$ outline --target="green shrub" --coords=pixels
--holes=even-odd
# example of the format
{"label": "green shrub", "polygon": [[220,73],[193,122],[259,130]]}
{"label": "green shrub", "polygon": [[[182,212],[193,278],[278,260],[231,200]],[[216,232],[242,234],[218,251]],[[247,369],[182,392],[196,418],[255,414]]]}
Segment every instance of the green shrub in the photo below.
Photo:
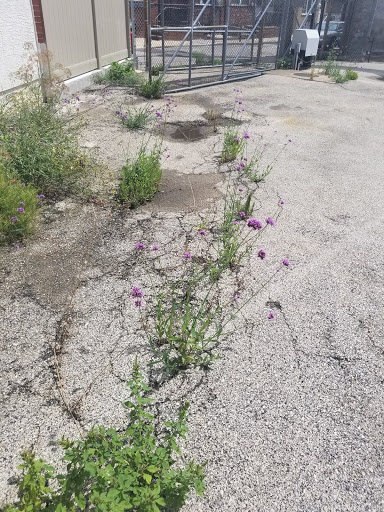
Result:
{"label": "green shrub", "polygon": [[39,197],[36,189],[29,185],[24,185],[15,179],[9,180],[0,167],[0,245],[5,243],[18,242],[33,231],[34,226],[38,212],[38,204],[43,198]]}
{"label": "green shrub", "polygon": [[188,403],[181,408],[176,421],[167,421],[160,430],[152,415],[148,411],[148,406],[153,400],[143,396],[151,389],[145,385],[137,361],[133,370],[132,380],[128,384],[131,391],[131,400],[123,403],[130,411],[130,425],[124,433],[102,427],[95,428],[81,440],[73,441],[63,440],[60,444],[64,447],[65,453],[63,460],[66,464],[66,474],[56,475],[53,468],[35,458],[34,454],[23,454],[24,463],[21,467],[25,473],[19,488],[21,497],[20,502],[14,507],[8,507],[7,512],[16,511],[39,511],[56,512],[88,510],[122,512],[126,511],[147,512],[158,512],[162,510],[179,510],[192,488],[201,496],[204,490],[204,465],[198,465],[191,461],[183,469],[174,469],[174,453],[181,454],[176,440],[186,437],[187,429],[186,422]]}
{"label": "green shrub", "polygon": [[161,155],[159,146],[155,146],[152,150],[147,150],[145,146],[142,146],[135,160],[127,163],[122,170],[122,182],[120,186],[119,196],[121,200],[132,208],[134,208],[152,198],[158,189],[158,186],[162,176],[162,172],[160,162]]}
{"label": "green shrub", "polygon": [[345,73],[348,80],[357,80],[358,78],[358,73],[350,69],[345,72],[347,73]]}
{"label": "green shrub", "polygon": [[159,99],[163,96],[166,89],[166,85],[162,77],[157,78],[150,81],[146,81],[141,84],[138,88],[138,93],[143,96],[147,98]]}
{"label": "green shrub", "polygon": [[137,87],[143,80],[142,75],[134,71],[132,61],[126,60],[122,62],[113,62],[106,70],[99,73],[94,76],[94,82],[98,84],[110,84],[121,85],[129,87]]}
{"label": "green shrub", "polygon": [[159,76],[161,71],[165,70],[163,65],[158,65],[160,66],[152,66],[151,71],[152,76]]}
{"label": "green shrub", "polygon": [[46,104],[38,86],[29,86],[22,91],[13,95],[0,105],[0,164],[8,174],[27,184],[31,184],[45,193],[62,195],[72,189],[80,176],[84,175],[87,161],[78,144],[78,136],[81,126],[80,122],[69,115],[65,115],[58,100],[53,99]]}

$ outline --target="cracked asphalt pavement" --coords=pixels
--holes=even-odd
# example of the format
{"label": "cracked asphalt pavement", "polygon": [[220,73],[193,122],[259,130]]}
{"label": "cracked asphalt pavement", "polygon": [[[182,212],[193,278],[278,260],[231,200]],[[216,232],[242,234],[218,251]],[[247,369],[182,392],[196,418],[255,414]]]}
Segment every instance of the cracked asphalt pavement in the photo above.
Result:
{"label": "cracked asphalt pavement", "polygon": [[[208,461],[205,499],[191,495],[183,511],[378,512],[384,510],[384,462],[383,439],[384,403],[383,272],[384,267],[383,178],[383,79],[371,62],[369,71],[361,71],[359,80],[340,85],[314,80],[295,72],[270,73],[255,79],[179,94],[172,122],[205,122],[203,115],[209,109],[229,115],[233,104],[233,87],[241,89],[246,110],[242,127],[255,139],[260,136],[273,157],[289,137],[292,142],[274,164],[272,174],[256,189],[256,217],[264,219],[273,213],[279,196],[285,200],[284,211],[233,276],[227,274],[217,293],[228,298],[236,291],[244,303],[264,278],[274,272],[283,258],[288,258],[292,266],[279,274],[241,312],[220,345],[221,358],[209,371],[190,370],[159,386],[153,393],[159,418],[168,418],[186,398],[191,403],[188,438],[183,444],[183,460]],[[99,205],[68,199],[47,208],[37,233],[19,250],[3,250],[0,263],[1,375],[0,505],[15,498],[20,451],[30,448],[55,464],[62,454],[56,443],[63,435],[74,438],[98,423],[123,428],[128,418],[121,404],[127,396],[126,382],[137,354],[145,372],[151,356],[129,290],[137,284],[150,294],[150,284],[142,262],[135,251],[135,242],[159,245],[166,265],[175,265],[187,249],[196,254],[205,248],[195,226],[204,221],[212,226],[220,208],[225,172],[217,163],[224,126],[217,133],[204,128],[204,136],[184,141],[167,132],[165,142],[170,152],[160,190],[152,202],[132,212],[117,209],[107,202]],[[124,93],[117,91],[99,102],[99,91],[82,92],[80,106],[89,122],[84,143],[117,174],[127,155],[134,150],[138,140],[122,129],[113,113],[113,101]],[[256,257],[260,247],[268,253],[264,262]],[[267,320],[271,310],[276,318]]]}

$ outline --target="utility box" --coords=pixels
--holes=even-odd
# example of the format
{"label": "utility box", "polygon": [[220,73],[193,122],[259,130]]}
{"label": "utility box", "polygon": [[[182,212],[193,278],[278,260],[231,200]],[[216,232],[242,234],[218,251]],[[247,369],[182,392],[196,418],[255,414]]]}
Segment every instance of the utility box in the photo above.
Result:
{"label": "utility box", "polygon": [[318,31],[314,29],[295,29],[293,35],[291,49],[295,49],[297,44],[301,43],[300,49],[300,53],[303,52],[302,56],[309,57],[315,56],[317,55],[319,43],[320,39]]}

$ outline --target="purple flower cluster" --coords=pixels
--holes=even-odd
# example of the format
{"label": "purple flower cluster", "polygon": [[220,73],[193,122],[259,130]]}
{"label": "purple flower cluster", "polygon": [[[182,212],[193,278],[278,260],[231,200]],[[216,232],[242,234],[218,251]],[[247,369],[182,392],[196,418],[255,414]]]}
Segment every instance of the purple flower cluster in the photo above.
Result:
{"label": "purple flower cluster", "polygon": [[261,249],[260,249],[257,254],[260,259],[264,260],[266,258],[266,254],[265,250]]}
{"label": "purple flower cluster", "polygon": [[272,218],[269,218],[265,219],[266,224],[268,224],[272,226],[272,227],[275,226],[275,223],[273,219]]}
{"label": "purple flower cluster", "polygon": [[241,219],[244,220],[246,219],[246,213],[244,212],[239,212],[238,214]]}
{"label": "purple flower cluster", "polygon": [[256,219],[249,219],[247,225],[255,230],[261,230],[263,226],[262,225],[261,221],[260,221]]}
{"label": "purple flower cluster", "polygon": [[283,265],[287,267],[290,267],[290,263],[288,259],[283,259],[282,262]]}
{"label": "purple flower cluster", "polygon": [[142,243],[140,242],[136,244],[136,249],[138,250],[142,250],[146,249],[146,246]]}
{"label": "purple flower cluster", "polygon": [[140,307],[142,304],[141,298],[143,297],[143,292],[136,286],[135,286],[132,288],[131,295],[135,299],[135,306]]}
{"label": "purple flower cluster", "polygon": [[273,319],[275,316],[274,312],[270,312],[268,316],[268,319]]}
{"label": "purple flower cluster", "polygon": [[199,230],[199,234],[203,235],[204,236],[208,235],[206,234],[208,233],[204,230]]}
{"label": "purple flower cluster", "polygon": [[191,259],[192,257],[192,255],[188,252],[184,254],[184,258],[187,260]]}

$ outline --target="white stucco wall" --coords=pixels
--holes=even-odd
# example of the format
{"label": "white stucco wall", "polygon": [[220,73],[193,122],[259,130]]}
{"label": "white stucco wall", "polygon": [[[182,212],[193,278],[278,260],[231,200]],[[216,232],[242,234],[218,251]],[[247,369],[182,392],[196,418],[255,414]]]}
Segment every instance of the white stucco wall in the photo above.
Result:
{"label": "white stucco wall", "polygon": [[32,11],[30,0],[0,0],[0,92],[10,89],[19,85],[10,75],[18,70],[25,62],[25,58],[26,50],[22,47],[26,42],[33,43],[36,48],[36,41]]}

